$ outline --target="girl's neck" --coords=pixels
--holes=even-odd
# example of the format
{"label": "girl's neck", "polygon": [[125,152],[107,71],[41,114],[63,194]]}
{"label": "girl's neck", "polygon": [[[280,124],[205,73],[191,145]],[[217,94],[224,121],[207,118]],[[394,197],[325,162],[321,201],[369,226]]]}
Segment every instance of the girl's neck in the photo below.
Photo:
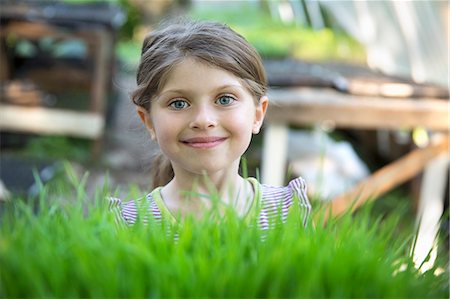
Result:
{"label": "girl's neck", "polygon": [[175,176],[161,191],[164,202],[172,212],[183,215],[190,214],[201,216],[205,211],[211,207],[214,199],[219,200],[221,204],[234,208],[238,215],[244,215],[250,206],[253,196],[253,190],[250,183],[235,172],[234,176],[226,173],[209,175],[185,176],[175,172]]}

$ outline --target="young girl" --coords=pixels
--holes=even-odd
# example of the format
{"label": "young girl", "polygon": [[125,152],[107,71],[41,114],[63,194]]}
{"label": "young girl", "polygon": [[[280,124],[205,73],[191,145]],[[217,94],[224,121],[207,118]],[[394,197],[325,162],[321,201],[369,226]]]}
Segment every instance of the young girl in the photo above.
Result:
{"label": "young girl", "polygon": [[[260,184],[255,178],[242,178],[238,172],[241,157],[248,148],[252,135],[259,133],[268,105],[266,76],[260,57],[254,48],[241,36],[225,25],[209,22],[178,22],[153,32],[144,40],[137,76],[137,88],[131,97],[137,108],[137,113],[147,129],[152,139],[158,143],[163,154],[153,162],[153,191],[146,196],[148,212],[157,221],[166,220],[173,223],[178,223],[188,216],[203,217],[210,211],[212,203],[210,198],[215,196],[223,206],[232,207],[240,217],[258,216],[257,221],[262,229],[268,228],[272,219],[280,216],[284,220],[291,205],[298,202],[305,224],[310,211],[305,182],[300,178],[292,180],[287,187],[277,187]],[[124,203],[117,199],[112,199],[111,204],[119,214],[119,220],[131,225],[136,221],[139,208],[134,200]]]}

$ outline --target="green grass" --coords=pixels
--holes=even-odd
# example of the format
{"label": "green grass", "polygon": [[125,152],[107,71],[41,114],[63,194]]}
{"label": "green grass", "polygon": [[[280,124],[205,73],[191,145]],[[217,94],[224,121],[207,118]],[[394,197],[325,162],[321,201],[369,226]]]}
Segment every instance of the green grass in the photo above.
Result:
{"label": "green grass", "polygon": [[[247,224],[228,210],[225,217],[215,222],[188,219],[180,226],[158,225],[150,220],[148,225],[139,223],[132,227],[119,228],[108,210],[105,196],[115,193],[106,186],[99,186],[94,195],[88,195],[84,189],[89,176],[79,178],[69,168],[67,175],[69,183],[41,186],[40,198],[16,199],[3,205],[0,223],[0,298],[61,298],[74,297],[119,298],[130,297],[145,298],[213,298],[217,297],[238,298],[442,298],[448,297],[448,268],[443,274],[435,275],[435,268],[422,274],[413,267],[408,253],[415,232],[395,230],[400,217],[394,210],[389,216],[373,217],[370,207],[366,206],[353,216],[348,214],[331,221],[326,225],[309,223],[306,229],[299,223],[296,209],[292,210],[286,223],[267,232],[261,232],[253,223]],[[435,267],[444,266],[439,259]]]}

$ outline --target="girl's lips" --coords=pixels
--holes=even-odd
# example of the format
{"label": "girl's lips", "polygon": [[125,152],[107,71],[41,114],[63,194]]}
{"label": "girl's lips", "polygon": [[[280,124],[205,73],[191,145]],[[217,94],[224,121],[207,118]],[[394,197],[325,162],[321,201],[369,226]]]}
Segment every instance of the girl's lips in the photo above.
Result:
{"label": "girl's lips", "polygon": [[193,137],[195,138],[190,138],[180,141],[184,144],[191,147],[196,148],[205,148],[205,149],[214,147],[220,144],[225,140],[228,138],[224,137]]}

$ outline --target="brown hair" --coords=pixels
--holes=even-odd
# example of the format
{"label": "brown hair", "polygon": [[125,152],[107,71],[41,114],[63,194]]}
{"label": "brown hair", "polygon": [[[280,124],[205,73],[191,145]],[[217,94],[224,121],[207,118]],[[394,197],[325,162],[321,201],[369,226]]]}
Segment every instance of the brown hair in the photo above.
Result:
{"label": "brown hair", "polygon": [[[137,105],[149,110],[151,105],[151,101],[159,92],[165,83],[173,66],[190,57],[227,71],[241,79],[243,84],[254,96],[255,100],[259,100],[267,91],[267,80],[261,58],[255,49],[240,35],[225,25],[215,22],[179,20],[150,33],[144,40],[137,74],[137,88],[132,94],[132,101]],[[152,168],[152,180],[153,188],[158,186],[167,184],[173,177],[173,171],[169,162],[160,155],[154,162]]]}

